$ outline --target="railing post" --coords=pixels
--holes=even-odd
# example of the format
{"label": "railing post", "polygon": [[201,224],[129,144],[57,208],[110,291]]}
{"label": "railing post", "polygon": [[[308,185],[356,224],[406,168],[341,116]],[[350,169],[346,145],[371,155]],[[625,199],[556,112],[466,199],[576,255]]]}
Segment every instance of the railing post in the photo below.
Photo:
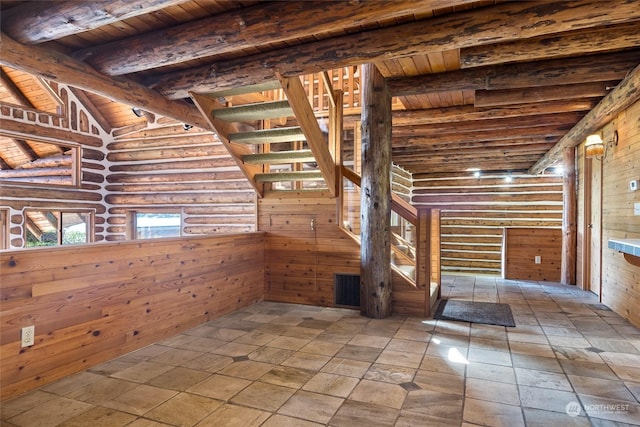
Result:
{"label": "railing post", "polygon": [[418,209],[416,225],[416,286],[420,289],[424,289],[425,297],[425,316],[428,316],[431,304],[430,299],[430,275],[431,277],[430,265],[431,247],[430,249],[431,235],[431,209],[423,209]]}

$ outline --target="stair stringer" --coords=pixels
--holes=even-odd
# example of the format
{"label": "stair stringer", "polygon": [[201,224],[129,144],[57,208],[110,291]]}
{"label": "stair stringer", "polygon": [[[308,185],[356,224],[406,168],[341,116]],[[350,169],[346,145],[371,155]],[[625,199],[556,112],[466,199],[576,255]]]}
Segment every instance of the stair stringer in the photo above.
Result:
{"label": "stair stringer", "polygon": [[208,96],[194,93],[189,93],[203,116],[207,119],[220,140],[245,176],[251,184],[260,198],[264,196],[264,183],[260,182],[255,179],[256,175],[262,173],[262,168],[258,165],[244,163],[243,158],[244,155],[254,154],[248,146],[230,141],[229,134],[239,133],[241,131],[233,124],[214,118],[213,110],[219,108],[223,108],[222,104],[218,101]]}
{"label": "stair stringer", "polygon": [[278,73],[276,75],[281,84],[283,89],[300,127],[305,135],[307,143],[313,154],[330,193],[332,197],[336,197],[336,167],[335,162],[329,150],[328,144],[323,135],[315,116],[299,77],[285,77]]}

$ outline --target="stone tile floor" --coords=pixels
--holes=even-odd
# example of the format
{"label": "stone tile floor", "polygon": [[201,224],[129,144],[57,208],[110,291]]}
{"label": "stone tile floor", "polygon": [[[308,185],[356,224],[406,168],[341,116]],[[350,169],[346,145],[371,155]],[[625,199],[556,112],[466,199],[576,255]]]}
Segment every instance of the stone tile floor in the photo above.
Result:
{"label": "stone tile floor", "polygon": [[554,283],[513,281],[469,276],[444,276],[442,292],[444,297],[510,304],[517,326],[513,328],[397,316],[379,321],[361,317],[357,311],[266,302],[260,303],[2,403],[2,426],[131,427],[164,426],[368,426],[640,426],[640,331],[598,302],[594,295]]}

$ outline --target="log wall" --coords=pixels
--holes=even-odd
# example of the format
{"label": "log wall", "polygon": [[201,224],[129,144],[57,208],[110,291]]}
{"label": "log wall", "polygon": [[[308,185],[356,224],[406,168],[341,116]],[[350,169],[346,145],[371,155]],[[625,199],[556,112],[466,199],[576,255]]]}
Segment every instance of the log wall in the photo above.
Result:
{"label": "log wall", "polygon": [[[503,278],[508,279],[521,280],[552,281],[556,282],[560,281],[561,275],[562,243],[562,230],[546,228],[505,228],[503,244]],[[535,263],[536,257],[540,257],[540,264]]]}
{"label": "log wall", "polygon": [[213,133],[194,128],[185,131],[181,123],[148,129],[117,136],[108,146],[109,172],[105,189],[108,194],[105,199],[109,207],[108,241],[126,240],[127,211],[133,209],[147,209],[180,208],[183,218],[183,235],[247,232],[255,230],[255,192],[221,143]]}
{"label": "log wall", "polygon": [[[26,249],[0,253],[1,279],[0,287],[2,304],[0,341],[1,391],[2,400],[171,336],[184,330],[258,301],[263,298],[264,268],[264,233],[247,234],[95,244],[67,247]],[[21,349],[19,340],[21,327],[35,325],[35,345]]]}
{"label": "log wall", "polygon": [[23,248],[26,224],[25,208],[40,208],[53,210],[86,209],[94,212],[94,242],[127,240],[127,211],[134,209],[159,209],[168,208],[181,210],[183,220],[182,235],[196,235],[247,232],[255,231],[255,192],[213,132],[195,128],[185,130],[182,124],[165,118],[152,118],[150,123],[123,128],[105,130],[92,115],[92,109],[84,106],[75,93],[63,85],[57,85],[60,95],[65,102],[67,115],[57,115],[3,104],[0,110],[3,116],[3,133],[16,136],[31,135],[45,141],[64,144],[71,142],[80,146],[82,151],[80,183],[77,187],[33,185],[21,183],[4,183],[0,198],[0,208],[7,208],[10,221],[9,248]]}
{"label": "log wall", "polygon": [[411,198],[412,185],[413,185],[411,173],[404,169],[392,163],[391,172],[391,183],[392,191],[396,194],[400,196],[404,201],[410,202]]}
{"label": "log wall", "polygon": [[102,190],[106,174],[104,142],[109,136],[94,118],[89,111],[65,85],[59,85],[58,90],[67,115],[59,115],[26,108],[3,104],[0,110],[2,114],[2,133],[11,136],[67,145],[80,145],[82,153],[80,177],[78,186],[62,185],[45,186],[38,184],[13,183],[3,182],[0,194],[0,208],[6,208],[10,219],[8,243],[8,248],[22,248],[24,244],[26,224],[25,208],[39,208],[55,210],[66,209],[87,209],[94,212],[95,231],[93,241],[101,241],[105,239],[106,209]]}
{"label": "log wall", "polygon": [[640,102],[636,102],[607,125],[602,131],[605,142],[611,141],[613,131],[617,129],[619,137],[618,145],[609,148],[603,161],[602,254],[602,302],[635,325],[640,326],[640,267],[627,262],[622,254],[608,248],[608,238],[640,239],[640,216],[634,215],[634,203],[640,203],[640,190],[634,191],[629,190],[629,180],[640,179]]}
{"label": "log wall", "polygon": [[505,176],[488,175],[479,177],[465,176],[454,178],[431,178],[416,173],[413,178],[412,204],[417,207],[427,207],[441,210],[441,269],[443,274],[454,274],[459,273],[501,275],[502,231],[504,227],[551,228],[560,228],[562,224],[562,175],[551,175],[535,176],[513,174],[511,183],[507,181]]}

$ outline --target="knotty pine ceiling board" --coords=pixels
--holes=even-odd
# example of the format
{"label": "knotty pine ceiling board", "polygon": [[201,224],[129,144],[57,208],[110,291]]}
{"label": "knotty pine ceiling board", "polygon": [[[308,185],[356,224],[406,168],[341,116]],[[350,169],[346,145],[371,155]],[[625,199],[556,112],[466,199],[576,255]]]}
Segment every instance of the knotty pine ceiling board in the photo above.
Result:
{"label": "knotty pine ceiling board", "polygon": [[59,145],[44,142],[40,142],[31,140],[27,140],[26,142],[38,156],[39,158],[43,158],[51,156],[60,155],[62,151]]}
{"label": "knotty pine ceiling board", "polygon": [[2,82],[0,82],[0,102],[3,102],[11,104],[18,104],[18,100],[14,98],[12,94],[7,90]]}
{"label": "knotty pine ceiling board", "polygon": [[94,105],[111,125],[113,128],[117,128],[146,122],[145,117],[139,118],[134,115],[130,106],[119,103],[98,95],[86,92],[87,95]]}
{"label": "knotty pine ceiling board", "polygon": [[[40,82],[37,77],[31,75],[24,72],[7,67],[2,67],[5,73],[14,84],[25,96],[33,105],[37,109],[48,112],[55,113],[57,112],[59,104],[48,91],[43,87],[43,83]],[[23,105],[20,101],[16,99],[3,86],[3,95],[0,101],[19,105]]]}
{"label": "knotty pine ceiling board", "polygon": [[15,168],[30,161],[30,160],[16,145],[13,139],[5,136],[0,135],[0,154],[2,158],[11,168]]}

